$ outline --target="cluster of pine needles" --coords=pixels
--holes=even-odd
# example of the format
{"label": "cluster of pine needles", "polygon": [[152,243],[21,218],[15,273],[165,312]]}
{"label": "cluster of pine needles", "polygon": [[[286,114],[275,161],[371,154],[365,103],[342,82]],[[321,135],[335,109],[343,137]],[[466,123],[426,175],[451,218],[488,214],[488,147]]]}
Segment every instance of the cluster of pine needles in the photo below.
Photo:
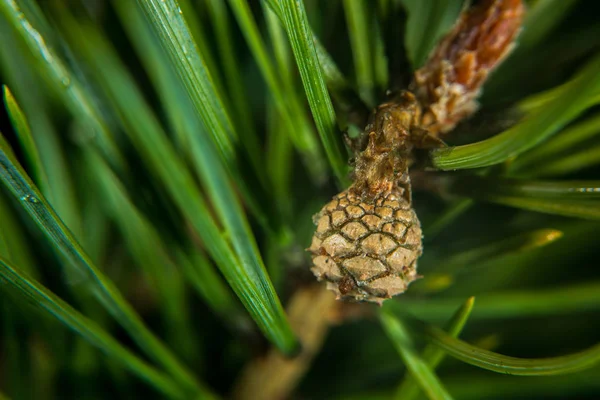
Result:
{"label": "cluster of pine needles", "polygon": [[[418,399],[597,398],[600,391],[600,271],[598,267],[600,220],[600,152],[600,21],[593,1],[530,0],[517,47],[484,86],[480,111],[444,138],[450,146],[422,153],[424,167],[413,176],[415,207],[423,226],[424,252],[419,262],[420,281],[382,307],[348,308],[331,315],[321,344],[308,348],[298,336],[302,328],[285,309],[312,281],[307,248],[314,229],[311,217],[336,193],[349,185],[350,168],[342,131],[354,136],[364,128],[364,116],[385,98],[387,89],[402,89],[467,4],[461,0],[130,0],[0,0],[0,79],[4,104],[0,149],[0,399],[40,399],[171,398],[175,399],[270,398],[266,386],[246,384],[240,376],[267,363],[280,363],[264,382],[282,382],[277,398],[318,399]],[[316,301],[302,312],[306,319],[324,312]]]}

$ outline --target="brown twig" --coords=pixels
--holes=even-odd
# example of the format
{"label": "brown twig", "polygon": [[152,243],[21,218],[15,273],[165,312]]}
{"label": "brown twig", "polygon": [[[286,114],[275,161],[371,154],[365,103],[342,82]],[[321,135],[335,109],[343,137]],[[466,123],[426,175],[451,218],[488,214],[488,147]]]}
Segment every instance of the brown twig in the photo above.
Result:
{"label": "brown twig", "polygon": [[335,309],[338,305],[333,294],[320,284],[314,284],[298,289],[290,301],[288,308],[288,317],[292,326],[302,345],[301,353],[293,358],[286,358],[273,348],[263,357],[254,360],[246,365],[240,376],[232,394],[232,398],[238,400],[282,400],[287,398],[297,385],[310,365],[313,359],[320,349],[335,315]]}

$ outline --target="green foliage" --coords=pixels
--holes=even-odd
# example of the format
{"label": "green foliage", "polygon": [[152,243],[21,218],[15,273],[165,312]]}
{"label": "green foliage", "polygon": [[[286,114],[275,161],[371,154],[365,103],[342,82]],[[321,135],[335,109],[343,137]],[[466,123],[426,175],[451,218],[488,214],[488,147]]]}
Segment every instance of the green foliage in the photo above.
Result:
{"label": "green foliage", "polygon": [[[208,224],[206,217],[209,213],[199,193],[194,190],[194,185],[175,155],[165,141],[166,135],[151,127],[142,127],[134,121],[140,116],[139,112],[129,114],[129,123],[136,137],[134,141],[141,140],[154,166],[161,166],[162,171],[157,171],[166,182],[182,212],[188,216],[210,251],[220,251],[214,255],[220,260],[218,264],[231,285],[263,331],[286,353],[294,352],[297,344],[283,314],[280,303],[267,276],[262,260],[243,212],[228,178],[208,140],[202,140],[202,135],[194,135],[191,145],[194,158],[199,164],[199,173],[236,254],[232,254],[228,244],[222,238],[214,224]],[[220,143],[229,137],[223,106],[217,103],[210,107],[204,101],[205,91],[210,89],[210,80],[207,75],[196,76],[194,71],[201,67],[200,54],[195,50],[190,34],[186,34],[185,23],[174,3],[156,2],[157,11],[151,8],[149,2],[144,10],[159,18],[152,20],[161,37],[169,40],[167,44],[173,48],[170,53],[178,66],[185,71],[180,73],[197,108],[204,108],[203,120],[209,131],[222,132],[216,142]],[[115,101],[128,101],[122,92],[113,96]],[[183,33],[183,37],[172,42],[173,32]],[[142,120],[150,121],[151,115],[145,112],[148,116]],[[127,109],[123,102],[120,109]],[[106,77],[105,84],[112,81]]]}
{"label": "green foliage", "polygon": [[178,379],[185,383],[187,387],[197,388],[194,378],[180,363],[170,351],[145,325],[140,317],[110,280],[97,268],[72,234],[60,219],[40,192],[34,185],[16,160],[4,138],[0,134],[0,178],[12,194],[52,243],[55,248],[62,253],[69,265],[73,267],[71,279],[78,280],[86,286],[88,291],[93,294],[102,305],[130,334],[148,354],[162,364]]}
{"label": "green foliage", "polygon": [[116,149],[116,145],[106,125],[93,105],[92,101],[80,82],[72,74],[54,51],[49,47],[47,42],[24,15],[16,2],[5,0],[0,3],[0,10],[2,14],[24,40],[36,59],[37,68],[43,71],[43,75],[50,80],[55,91],[59,94],[74,115],[92,126],[101,148],[112,162],[121,167],[123,162]]}
{"label": "green foliage", "polygon": [[[363,318],[331,329],[322,348],[300,347],[312,317],[331,316],[324,310],[309,310],[298,321],[283,310],[312,279],[306,252],[314,226],[310,218],[330,197],[350,184],[349,153],[343,145],[342,130],[362,130],[371,108],[384,100],[384,91],[423,64],[438,40],[448,31],[467,2],[399,0],[324,2],[313,0],[196,0],[80,1],[67,8],[60,1],[0,0],[0,73],[7,123],[0,140],[0,372],[0,398],[105,398],[115,392],[121,398],[229,398],[244,365],[260,369],[284,353],[277,375],[294,365],[302,381],[287,388],[291,397],[361,399],[530,398],[599,396],[600,339],[592,323],[600,312],[597,236],[600,232],[599,136],[600,64],[597,20],[588,1],[531,0],[518,46],[485,87],[480,113],[447,139],[449,147],[416,154],[413,177],[414,203],[423,226],[425,246],[418,268],[423,278],[380,309],[359,306],[334,313],[340,319],[358,309],[378,318]],[[398,72],[394,59],[405,47],[411,65]]]}
{"label": "green foliage", "polygon": [[271,0],[265,0],[279,17],[288,35],[304,87],[307,99],[330,164],[340,184],[345,187],[348,183],[347,174],[347,166],[342,153],[341,139],[330,97],[328,93],[319,62],[312,34],[308,22],[303,3],[287,0],[281,3],[276,3]]}
{"label": "green foliage", "polygon": [[34,173],[34,177],[40,184],[42,191],[48,186],[48,179],[46,176],[39,154],[38,150],[32,136],[30,128],[22,111],[7,86],[4,86],[4,92],[3,92],[7,110],[11,121],[20,141],[20,144],[27,158],[27,161]]}
{"label": "green foliage", "polygon": [[[9,285],[16,293],[21,302],[30,304],[57,319],[67,327],[83,337],[87,341],[100,349],[109,356],[123,364],[134,373],[166,395],[172,398],[185,398],[185,392],[171,379],[147,364],[120,344],[93,321],[83,316],[69,305],[35,281],[29,279],[0,257],[0,275],[3,283]],[[206,392],[201,394],[203,398],[213,398],[210,394]]]}
{"label": "green foliage", "polygon": [[394,344],[411,374],[418,383],[422,390],[426,392],[429,398],[433,400],[448,399],[452,398],[433,372],[428,364],[415,352],[407,330],[400,320],[383,311],[380,316],[382,324],[388,335]]}
{"label": "green foliage", "polygon": [[512,375],[555,375],[569,373],[590,367],[600,360],[600,344],[586,350],[566,356],[552,357],[540,359],[524,359],[506,356],[485,350],[451,337],[438,328],[428,326],[424,332],[432,339],[432,343],[444,350],[450,355],[475,366],[497,372]]}
{"label": "green foliage", "polygon": [[[448,322],[447,331],[453,337],[457,337],[463,329],[472,310],[474,305],[475,298],[471,297],[459,308]],[[417,397],[419,393],[418,387],[410,376],[407,376],[398,388],[395,395],[395,399],[402,399],[409,400]],[[422,358],[431,369],[435,369],[443,360],[445,353],[440,349],[430,344],[423,351]]]}
{"label": "green foliage", "polygon": [[366,2],[362,0],[356,1],[344,0],[344,8],[348,29],[348,35],[352,44],[353,58],[353,63],[356,68],[355,74],[359,89],[363,98],[368,99],[370,104],[373,104],[374,100],[372,91],[375,86],[375,73],[374,69],[375,49],[373,37],[374,31],[370,25],[370,20],[372,16]]}
{"label": "green foliage", "polygon": [[552,97],[541,107],[535,109],[525,116],[522,121],[510,129],[504,132],[484,141],[467,145],[436,150],[432,151],[432,163],[436,168],[444,170],[451,170],[483,167],[500,163],[518,155],[530,149],[548,138],[577,117],[597,101],[600,90],[600,78],[597,73],[600,68],[600,57],[597,56],[590,61],[570,82],[561,89],[560,95]]}
{"label": "green foliage", "polygon": [[600,198],[600,182],[596,181],[535,181],[499,178],[483,178],[476,176],[452,178],[448,190],[459,195],[466,196],[479,200],[508,205],[519,208],[573,217],[596,220],[600,217],[600,204],[594,200]]}
{"label": "green foliage", "polygon": [[414,69],[421,67],[424,63],[437,42],[454,24],[463,6],[464,0],[434,0],[425,2],[417,0],[401,0],[404,6],[408,15],[406,30],[405,43],[408,55],[412,63]]}
{"label": "green foliage", "polygon": [[[324,164],[321,159],[320,149],[313,131],[301,105],[295,96],[287,100],[285,93],[295,90],[293,82],[289,77],[289,71],[283,76],[278,76],[275,65],[269,57],[266,46],[260,36],[259,28],[253,18],[250,7],[245,1],[235,0],[230,0],[231,7],[244,33],[249,46],[265,80],[269,89],[273,94],[275,107],[277,108],[286,127],[285,132],[298,149],[305,155],[305,163],[315,177],[322,175]],[[279,55],[279,67],[285,72],[284,62]]]}

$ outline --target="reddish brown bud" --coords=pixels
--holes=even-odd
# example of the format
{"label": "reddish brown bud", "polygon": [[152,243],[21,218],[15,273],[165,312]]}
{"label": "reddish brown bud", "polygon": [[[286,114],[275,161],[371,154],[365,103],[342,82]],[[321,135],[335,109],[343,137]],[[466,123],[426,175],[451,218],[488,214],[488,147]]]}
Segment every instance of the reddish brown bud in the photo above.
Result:
{"label": "reddish brown bud", "polygon": [[476,100],[480,93],[480,89],[491,71],[499,65],[512,48],[521,26],[524,11],[524,7],[521,0],[485,0],[462,14],[458,22],[449,34],[439,43],[424,66],[415,72],[412,88],[423,106],[422,127],[434,134],[448,132],[461,120],[471,115],[478,107]]}

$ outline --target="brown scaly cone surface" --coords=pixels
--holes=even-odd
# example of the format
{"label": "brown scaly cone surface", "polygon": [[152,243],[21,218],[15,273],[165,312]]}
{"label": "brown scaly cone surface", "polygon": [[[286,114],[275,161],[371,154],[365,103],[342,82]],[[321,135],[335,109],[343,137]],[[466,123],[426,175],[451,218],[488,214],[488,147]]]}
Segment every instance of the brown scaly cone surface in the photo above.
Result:
{"label": "brown scaly cone surface", "polygon": [[525,9],[521,0],[485,0],[462,14],[454,28],[437,46],[424,66],[416,71],[411,88],[419,100],[423,108],[421,127],[434,134],[445,133],[453,129],[457,123],[473,114],[478,108],[477,98],[480,94],[481,88],[491,71],[503,61],[510,51],[519,32]]}
{"label": "brown scaly cone surface", "polygon": [[422,251],[422,237],[419,221],[411,205],[410,185],[408,171],[411,150],[410,131],[419,114],[418,106],[413,95],[405,91],[395,101],[381,105],[374,113],[365,132],[367,141],[365,149],[357,156],[354,185],[337,196],[314,217],[317,228],[309,251],[313,254],[313,271],[319,280],[325,280],[329,289],[335,292],[338,298],[381,303],[386,299],[405,291],[408,285],[417,278],[416,261]]}
{"label": "brown scaly cone surface", "polygon": [[435,48],[425,66],[416,71],[411,88],[415,94],[404,91],[391,101],[381,105],[375,110],[359,141],[354,174],[354,183],[350,188],[338,195],[313,218],[317,228],[309,250],[313,257],[313,272],[320,281],[327,281],[327,287],[341,299],[381,303],[386,299],[405,291],[408,285],[417,278],[416,263],[422,252],[422,238],[419,220],[412,207],[411,190],[408,169],[412,161],[413,148],[428,148],[440,145],[439,134],[450,131],[456,124],[476,111],[481,87],[490,73],[508,54],[520,29],[524,8],[521,0],[485,0],[463,13],[453,29]]}
{"label": "brown scaly cone surface", "polygon": [[416,214],[398,193],[393,192],[372,202],[363,201],[350,189],[335,197],[316,217],[318,227],[309,250],[314,253],[312,270],[319,279],[327,281],[327,288],[335,292],[338,298],[381,303],[386,299],[405,291],[409,283],[416,279],[416,261],[421,253],[421,229]]}

